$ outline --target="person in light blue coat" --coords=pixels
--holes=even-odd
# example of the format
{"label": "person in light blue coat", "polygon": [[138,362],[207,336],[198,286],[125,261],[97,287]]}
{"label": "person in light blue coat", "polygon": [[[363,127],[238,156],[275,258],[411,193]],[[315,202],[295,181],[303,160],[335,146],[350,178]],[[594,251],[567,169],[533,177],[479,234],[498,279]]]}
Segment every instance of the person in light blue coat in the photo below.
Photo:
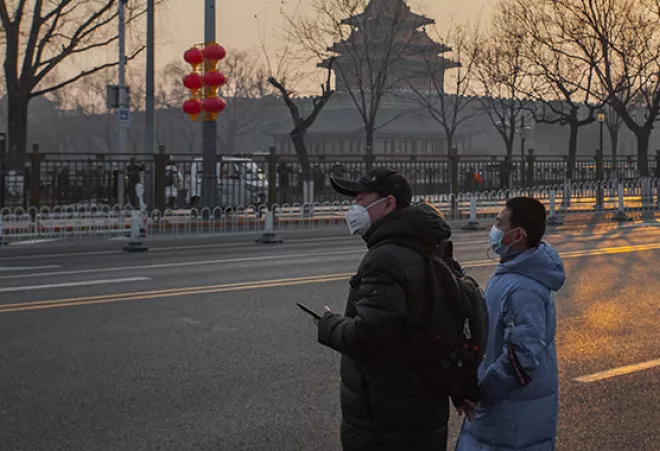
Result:
{"label": "person in light blue coat", "polygon": [[485,355],[478,374],[482,397],[477,405],[462,409],[468,417],[464,421],[456,447],[456,451],[550,451],[555,449],[558,408],[558,369],[555,340],[556,326],[556,313],[553,293],[563,286],[565,279],[563,264],[557,252],[542,240],[546,227],[546,214],[544,206],[533,198],[518,197],[509,199],[490,232],[490,248],[502,258],[484,292],[489,312],[489,335]]}

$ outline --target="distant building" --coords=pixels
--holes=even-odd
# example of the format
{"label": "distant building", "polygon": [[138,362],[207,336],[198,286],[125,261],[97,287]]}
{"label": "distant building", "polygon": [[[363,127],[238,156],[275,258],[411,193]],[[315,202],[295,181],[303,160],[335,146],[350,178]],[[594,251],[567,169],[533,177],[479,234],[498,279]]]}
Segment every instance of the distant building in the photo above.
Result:
{"label": "distant building", "polygon": [[[443,57],[451,48],[434,41],[429,37],[424,27],[436,23],[433,19],[412,12],[404,0],[371,0],[364,12],[345,19],[342,23],[351,27],[351,33],[346,40],[334,44],[329,50],[335,54],[333,66],[336,92],[305,136],[309,154],[364,155],[365,143],[364,124],[356,108],[353,97],[360,98],[361,93],[368,92],[371,87],[369,80],[386,74],[390,84],[378,108],[378,118],[373,147],[374,154],[441,154],[445,146],[444,134],[438,124],[425,111],[421,111],[414,90],[429,92],[433,90],[433,85],[444,87],[444,74],[446,70],[458,67],[458,63]],[[286,130],[272,132],[278,152],[284,154],[295,153]],[[369,45],[369,61],[373,65],[387,68],[375,74],[366,73],[367,64],[362,61],[360,52],[365,52],[365,41],[378,43]],[[329,59],[320,63],[319,67],[329,68],[330,63]],[[388,52],[394,56],[385,56]]]}

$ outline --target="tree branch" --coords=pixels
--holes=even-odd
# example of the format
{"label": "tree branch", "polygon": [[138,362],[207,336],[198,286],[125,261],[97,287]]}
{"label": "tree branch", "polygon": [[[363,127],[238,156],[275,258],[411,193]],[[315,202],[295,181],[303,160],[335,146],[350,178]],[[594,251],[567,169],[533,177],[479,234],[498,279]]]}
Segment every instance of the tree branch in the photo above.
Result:
{"label": "tree branch", "polygon": [[[87,76],[109,68],[117,66],[119,62],[114,62],[108,63],[81,72],[77,75],[47,88],[32,92],[30,95],[33,98],[55,91],[73,83]],[[137,50],[127,57],[128,62],[136,57],[147,47],[141,45]]]}
{"label": "tree branch", "polygon": [[295,125],[302,122],[299,112],[299,108],[291,99],[289,93],[284,86],[272,76],[268,78],[268,82],[277,89],[279,90],[282,95],[282,97],[290,111]]}
{"label": "tree branch", "polygon": [[25,49],[25,53],[23,63],[21,74],[24,75],[28,74],[32,75],[33,63],[33,59],[36,43],[38,39],[41,26],[41,12],[43,0],[34,0],[34,4],[32,22],[29,33],[27,45]]}

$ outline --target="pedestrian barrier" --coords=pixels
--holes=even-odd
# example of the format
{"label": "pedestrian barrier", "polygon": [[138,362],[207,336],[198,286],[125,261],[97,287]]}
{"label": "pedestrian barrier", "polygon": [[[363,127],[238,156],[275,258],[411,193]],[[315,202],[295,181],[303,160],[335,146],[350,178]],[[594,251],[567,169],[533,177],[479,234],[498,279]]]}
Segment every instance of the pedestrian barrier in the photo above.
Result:
{"label": "pedestrian barrier", "polygon": [[[278,233],[302,230],[325,229],[345,226],[344,215],[351,203],[347,202],[272,205],[271,209],[264,205],[222,209],[156,210],[141,213],[130,206],[82,204],[44,208],[20,208],[0,210],[0,241],[10,245],[25,243],[76,243],[115,239],[141,243],[148,230],[149,237],[183,237],[209,235],[250,235],[261,237],[260,242],[278,242]],[[628,221],[655,214],[660,210],[660,197],[658,193],[658,179],[619,182],[585,183],[514,190],[451,194],[417,197],[413,200],[430,202],[440,209],[455,226],[476,230],[488,225],[504,207],[506,200],[516,196],[530,196],[538,199],[548,207],[548,224],[559,224],[569,221],[578,223],[600,220]]]}
{"label": "pedestrian barrier", "polygon": [[148,249],[143,243],[141,239],[146,236],[144,222],[142,218],[144,212],[135,210],[131,212],[130,235],[129,242],[124,247],[124,251],[129,252],[136,252],[147,251]]}

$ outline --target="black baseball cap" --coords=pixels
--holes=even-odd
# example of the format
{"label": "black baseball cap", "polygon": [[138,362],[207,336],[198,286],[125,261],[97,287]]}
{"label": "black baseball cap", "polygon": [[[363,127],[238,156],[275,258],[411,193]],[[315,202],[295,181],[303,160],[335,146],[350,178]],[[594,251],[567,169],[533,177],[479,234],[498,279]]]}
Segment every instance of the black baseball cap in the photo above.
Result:
{"label": "black baseball cap", "polygon": [[380,167],[374,169],[365,176],[356,181],[347,179],[331,177],[331,186],[339,193],[351,197],[355,197],[361,193],[366,193],[375,192],[384,196],[392,195],[396,200],[398,207],[404,207],[411,204],[413,191],[411,184],[402,174],[385,167]]}

